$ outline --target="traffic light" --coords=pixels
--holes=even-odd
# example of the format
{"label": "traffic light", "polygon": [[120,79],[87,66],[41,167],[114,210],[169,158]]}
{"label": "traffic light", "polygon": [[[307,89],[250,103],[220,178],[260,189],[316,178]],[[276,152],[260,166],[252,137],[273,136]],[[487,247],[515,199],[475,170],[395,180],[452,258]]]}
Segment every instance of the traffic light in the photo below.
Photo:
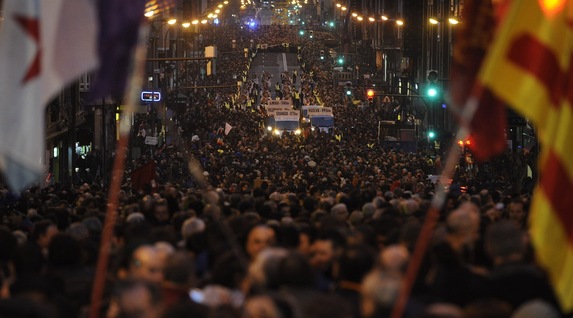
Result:
{"label": "traffic light", "polygon": [[345,86],[346,90],[346,96],[352,96],[352,84],[351,82],[347,82]]}
{"label": "traffic light", "polygon": [[469,139],[464,140],[466,141],[462,140],[458,140],[458,145],[463,148],[467,146],[467,147],[471,146],[471,140]]}
{"label": "traffic light", "polygon": [[441,93],[440,90],[438,83],[437,84],[438,78],[438,72],[435,70],[429,70],[427,73],[427,79],[426,96],[431,99],[437,99]]}
{"label": "traffic light", "polygon": [[429,70],[427,73],[427,78],[428,82],[432,83],[436,83],[436,82],[438,79],[438,71],[436,70]]}
{"label": "traffic light", "polygon": [[438,89],[433,85],[429,85],[427,89],[427,95],[428,97],[435,98],[438,94]]}
{"label": "traffic light", "polygon": [[373,99],[375,95],[375,93],[373,89],[369,89],[366,91],[366,95],[369,102],[372,103],[373,101]]}
{"label": "traffic light", "polygon": [[310,30],[309,35],[309,36],[312,40],[313,36],[313,30]]}
{"label": "traffic light", "polygon": [[436,132],[433,126],[430,125],[428,128],[428,133],[427,131],[428,139],[432,140],[436,138]]}
{"label": "traffic light", "polygon": [[299,32],[299,34],[300,36],[304,36],[305,32],[305,31],[301,29]]}
{"label": "traffic light", "polygon": [[324,50],[320,50],[320,60],[324,60],[325,59],[325,55],[323,54],[325,54]]}
{"label": "traffic light", "polygon": [[334,21],[330,21],[329,23],[329,27],[333,28],[335,25]]}
{"label": "traffic light", "polygon": [[343,56],[339,56],[337,62],[338,60],[338,64],[340,65],[344,65],[344,58]]}

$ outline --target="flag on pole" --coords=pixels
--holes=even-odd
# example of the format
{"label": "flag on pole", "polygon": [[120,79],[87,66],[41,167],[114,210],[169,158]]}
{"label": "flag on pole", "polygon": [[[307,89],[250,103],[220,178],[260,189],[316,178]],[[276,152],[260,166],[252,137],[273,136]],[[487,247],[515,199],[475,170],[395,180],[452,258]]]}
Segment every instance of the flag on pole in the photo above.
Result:
{"label": "flag on pole", "polygon": [[[121,19],[118,12],[98,11],[94,1],[88,0],[5,0],[3,8],[4,20],[0,34],[0,114],[0,167],[10,187],[14,190],[20,190],[34,182],[40,181],[44,170],[44,113],[45,105],[64,87],[83,73],[93,70],[99,66],[103,70],[109,69],[109,60],[97,47],[102,47],[109,35],[116,43],[118,38],[110,36],[127,25],[134,24],[133,19]],[[145,4],[143,0],[128,1],[116,0],[102,0],[97,2],[101,8],[119,8],[112,3],[130,3],[132,11],[138,13],[137,26],[141,21]],[[118,68],[115,73],[103,71],[99,79],[104,82],[117,83],[110,80],[115,77],[125,80],[125,75],[119,74],[127,69]],[[126,51],[126,46],[108,47],[114,56],[120,55],[116,51]],[[121,20],[100,30],[101,22],[110,21]],[[103,95],[111,91],[109,86],[97,91]]]}
{"label": "flag on pole", "polygon": [[96,50],[97,20],[91,1],[83,0],[5,0],[3,10],[4,20],[0,35],[0,112],[0,164],[8,183],[13,190],[20,190],[32,182],[41,180],[44,168],[44,108],[47,102],[64,86],[83,72],[93,69],[97,64]]}
{"label": "flag on pole", "polygon": [[542,145],[539,165],[541,175],[530,210],[530,233],[538,261],[547,271],[565,313],[573,311],[573,198],[573,162],[570,155],[573,135],[573,0],[554,1],[544,0],[516,0],[511,2],[505,17],[501,24],[478,76],[485,89],[534,122]]}
{"label": "flag on pole", "polygon": [[228,135],[231,130],[233,127],[228,123],[226,123],[225,126],[225,132],[224,130],[225,135]]}
{"label": "flag on pole", "polygon": [[[456,40],[454,51],[449,96],[452,108],[461,125],[469,129],[473,145],[472,149],[475,156],[478,160],[484,160],[503,151],[506,147],[505,134],[506,121],[505,106],[502,101],[498,99],[487,91],[482,90],[476,80],[481,65],[492,39],[495,27],[494,10],[491,0],[467,0],[464,4],[464,8],[462,17],[463,23],[456,27]],[[479,97],[479,106],[477,102],[475,97]]]}

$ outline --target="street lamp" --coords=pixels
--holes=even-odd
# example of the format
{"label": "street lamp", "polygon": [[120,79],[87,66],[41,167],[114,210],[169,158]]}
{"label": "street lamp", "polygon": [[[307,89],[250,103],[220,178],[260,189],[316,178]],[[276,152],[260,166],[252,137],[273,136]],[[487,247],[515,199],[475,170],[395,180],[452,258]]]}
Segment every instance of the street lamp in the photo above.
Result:
{"label": "street lamp", "polygon": [[455,18],[449,18],[448,20],[450,24],[455,25],[457,25],[459,22],[460,21]]}
{"label": "street lamp", "polygon": [[[439,24],[444,21],[443,20],[438,18],[432,17],[429,18],[429,23],[433,25],[435,25]],[[459,20],[457,18],[453,17],[452,17],[448,19],[448,23],[452,25],[456,25],[459,24]]]}

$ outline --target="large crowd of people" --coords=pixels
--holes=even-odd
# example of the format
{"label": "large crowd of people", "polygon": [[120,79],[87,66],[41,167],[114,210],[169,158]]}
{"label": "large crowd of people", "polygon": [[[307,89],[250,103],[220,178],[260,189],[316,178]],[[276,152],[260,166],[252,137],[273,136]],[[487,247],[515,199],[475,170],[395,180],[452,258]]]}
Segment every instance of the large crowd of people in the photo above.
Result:
{"label": "large crowd of people", "polygon": [[[443,153],[427,148],[410,153],[384,147],[379,138],[376,124],[384,111],[374,107],[359,108],[346,102],[341,88],[332,84],[327,62],[319,60],[319,51],[323,49],[318,32],[313,40],[296,36],[297,28],[286,26],[266,26],[254,31],[230,26],[216,30],[216,45],[226,53],[218,62],[218,74],[207,76],[191,64],[180,78],[185,85],[230,87],[193,89],[187,107],[174,108],[173,122],[178,128],[171,141],[130,161],[121,193],[101,317],[310,317],[389,317],[404,281],[405,272],[437,185],[432,177],[441,171]],[[527,234],[527,219],[532,184],[516,181],[507,168],[524,161],[523,155],[507,153],[491,163],[473,168],[460,161],[448,190],[448,195],[406,307],[404,317],[560,317],[565,316],[544,271],[536,265]],[[0,317],[85,317],[88,308],[106,208],[107,190],[94,182],[73,186],[59,184],[31,188],[17,195],[4,187],[0,193]],[[284,43],[300,48],[304,64],[298,75],[306,103],[332,106],[337,123],[333,132],[310,131],[306,134],[275,137],[264,135],[264,108],[258,106],[266,98],[275,98],[274,82],[264,74],[251,74],[249,67],[256,55],[244,55],[243,47],[255,52],[257,44],[278,45]],[[129,172],[149,162],[154,162],[156,176],[152,181],[135,188]],[[281,84],[281,93],[294,82],[288,75]],[[134,128],[153,126],[146,116]],[[239,78],[244,84],[233,88]]]}

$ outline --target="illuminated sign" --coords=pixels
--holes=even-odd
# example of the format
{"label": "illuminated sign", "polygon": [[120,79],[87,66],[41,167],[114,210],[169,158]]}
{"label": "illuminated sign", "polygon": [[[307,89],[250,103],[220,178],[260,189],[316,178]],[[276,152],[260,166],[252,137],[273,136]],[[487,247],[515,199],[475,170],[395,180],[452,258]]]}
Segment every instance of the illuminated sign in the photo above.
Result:
{"label": "illuminated sign", "polygon": [[151,102],[156,102],[161,100],[161,93],[159,92],[143,91],[141,94],[141,99],[142,101]]}

